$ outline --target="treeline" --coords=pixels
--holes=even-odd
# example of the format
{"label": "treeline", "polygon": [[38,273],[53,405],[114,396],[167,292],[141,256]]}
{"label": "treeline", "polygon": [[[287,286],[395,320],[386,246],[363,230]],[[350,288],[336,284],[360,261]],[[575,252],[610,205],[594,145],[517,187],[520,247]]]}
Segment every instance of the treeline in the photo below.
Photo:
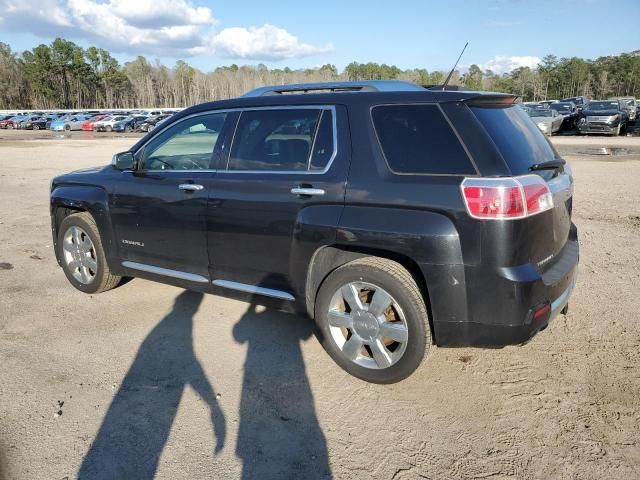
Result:
{"label": "treeline", "polygon": [[[135,60],[122,65],[106,50],[95,47],[84,49],[72,42],[58,38],[49,45],[43,44],[21,54],[12,51],[9,45],[0,42],[0,109],[20,109],[166,107],[183,107],[202,102],[239,96],[249,90],[263,85],[340,80],[372,80],[401,79],[424,85],[437,85],[443,82],[448,72],[419,69],[402,70],[395,66],[375,63],[350,63],[341,73],[330,63],[314,69],[292,70],[288,68],[270,69],[264,65],[252,66],[230,65],[205,73],[180,60],[171,68],[140,56]],[[596,98],[623,95],[640,96],[640,49],[633,52],[590,60],[545,56],[536,69],[524,67],[499,75],[472,64],[465,73],[454,72],[450,84],[476,89],[514,93],[528,100],[584,95]]]}

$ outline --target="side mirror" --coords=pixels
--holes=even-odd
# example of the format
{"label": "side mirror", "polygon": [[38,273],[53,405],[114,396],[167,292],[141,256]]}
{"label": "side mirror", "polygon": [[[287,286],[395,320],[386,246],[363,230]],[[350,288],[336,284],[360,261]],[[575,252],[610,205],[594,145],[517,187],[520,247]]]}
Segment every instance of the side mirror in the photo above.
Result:
{"label": "side mirror", "polygon": [[112,159],[112,166],[116,169],[121,171],[128,170],[135,170],[135,161],[134,156],[132,152],[127,151],[115,154]]}

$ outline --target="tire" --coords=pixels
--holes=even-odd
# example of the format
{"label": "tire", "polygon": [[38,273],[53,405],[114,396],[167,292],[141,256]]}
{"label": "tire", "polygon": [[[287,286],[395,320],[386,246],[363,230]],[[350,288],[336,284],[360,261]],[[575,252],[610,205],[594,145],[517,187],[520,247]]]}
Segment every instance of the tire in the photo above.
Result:
{"label": "tire", "polygon": [[108,124],[105,128],[105,131],[108,132],[112,132],[113,130],[114,129],[110,126]]}
{"label": "tire", "polygon": [[71,130],[71,126],[69,125],[65,125],[64,129],[66,130],[64,131],[70,132]]}
{"label": "tire", "polygon": [[131,128],[130,126],[126,126],[124,130],[125,133],[129,133],[131,132]]}
{"label": "tire", "polygon": [[[68,280],[76,289],[89,294],[100,293],[114,288],[121,282],[121,277],[111,273],[107,264],[100,236],[94,219],[88,212],[80,212],[64,218],[58,230],[57,245],[57,255],[61,262],[63,270]],[[84,280],[81,267],[74,270],[73,266],[80,264],[87,265],[88,272]],[[86,257],[91,257],[91,265],[85,260],[76,261]],[[73,233],[79,233],[80,237],[75,237]],[[81,242],[76,242],[76,238],[81,238]],[[91,249],[87,249],[90,243]]]}
{"label": "tire", "polygon": [[33,130],[38,130],[41,128],[37,125],[34,125],[32,126]]}
{"label": "tire", "polygon": [[[410,273],[400,263],[377,257],[366,257],[348,263],[333,271],[323,282],[316,298],[315,313],[316,333],[321,344],[334,361],[349,374],[368,382],[386,384],[399,382],[413,373],[427,356],[432,344],[428,314],[421,291]],[[379,303],[382,307],[374,308],[382,313],[372,315],[369,309],[373,304],[379,291],[383,293]],[[351,301],[357,308],[353,308],[346,299],[345,291],[358,293],[359,303],[352,294]],[[386,336],[387,331],[397,339]],[[358,303],[367,308],[358,308]]]}

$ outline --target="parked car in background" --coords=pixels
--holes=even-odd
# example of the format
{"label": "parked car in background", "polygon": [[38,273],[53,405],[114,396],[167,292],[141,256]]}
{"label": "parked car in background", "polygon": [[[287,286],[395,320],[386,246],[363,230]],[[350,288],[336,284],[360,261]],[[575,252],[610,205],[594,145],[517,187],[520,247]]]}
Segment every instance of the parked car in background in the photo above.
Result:
{"label": "parked car in background", "polygon": [[71,115],[52,121],[51,126],[51,130],[56,131],[68,131],[81,130],[83,124],[88,118],[87,116],[75,115]]}
{"label": "parked car in background", "polygon": [[26,125],[28,122],[30,127],[32,122],[41,118],[40,115],[28,115],[24,117],[20,121],[15,123],[15,127],[13,128],[21,129],[26,129]]}
{"label": "parked car in background", "polygon": [[549,108],[551,104],[557,103],[560,100],[556,100],[555,99],[551,100],[546,100],[538,102],[540,105],[546,108]]}
{"label": "parked car in background", "polygon": [[59,120],[59,119],[64,117],[66,115],[60,114],[55,114],[48,117],[45,128],[47,129],[51,129],[51,125],[54,121]]}
{"label": "parked car in background", "polygon": [[573,102],[576,106],[579,112],[583,110],[588,103],[590,99],[586,96],[575,96],[577,97],[573,97],[565,98],[561,99],[560,102]]}
{"label": "parked car in background", "polygon": [[113,126],[114,124],[123,120],[128,117],[125,115],[112,115],[108,116],[97,122],[95,122],[94,127],[95,131],[103,132],[101,131],[109,132],[113,131]]}
{"label": "parked car in background", "polygon": [[37,117],[27,121],[21,122],[21,128],[28,130],[42,130],[46,129],[46,126],[48,121],[48,117]]}
{"label": "parked car in background", "polygon": [[528,113],[533,121],[544,134],[548,135],[552,135],[560,130],[565,118],[552,108],[539,108],[537,109],[531,109]]}
{"label": "parked car in background", "polygon": [[98,114],[88,119],[84,122],[83,123],[81,129],[84,131],[93,131],[95,128],[95,123],[104,119],[109,116],[106,114]]}
{"label": "parked car in background", "polygon": [[168,118],[172,116],[171,114],[164,114],[152,117],[145,121],[141,123],[138,127],[139,131],[146,132],[152,131],[159,123]]}
{"label": "parked car in background", "polygon": [[130,116],[120,121],[113,124],[113,131],[118,132],[131,132],[135,130],[136,126],[136,122],[139,124],[148,119],[148,116],[138,115]]}
{"label": "parked car in background", "polygon": [[0,121],[0,128],[4,129],[13,128],[17,128],[17,124],[25,118],[25,116],[19,115],[15,115],[17,116],[12,116],[4,120]]}
{"label": "parked car in background", "polygon": [[628,112],[622,101],[618,100],[591,100],[588,104],[586,109],[582,111],[583,116],[578,123],[579,131],[584,134],[597,133],[612,135],[616,136],[625,131],[628,123]]}
{"label": "parked car in background", "polygon": [[612,97],[611,100],[620,100],[623,104],[627,111],[629,116],[629,122],[635,122],[637,118],[637,112],[638,104],[637,100],[633,97]]}
{"label": "parked car in background", "polygon": [[562,128],[568,129],[572,129],[576,127],[580,116],[580,114],[576,106],[573,102],[557,102],[549,106],[551,109],[555,110],[565,118],[562,124]]}

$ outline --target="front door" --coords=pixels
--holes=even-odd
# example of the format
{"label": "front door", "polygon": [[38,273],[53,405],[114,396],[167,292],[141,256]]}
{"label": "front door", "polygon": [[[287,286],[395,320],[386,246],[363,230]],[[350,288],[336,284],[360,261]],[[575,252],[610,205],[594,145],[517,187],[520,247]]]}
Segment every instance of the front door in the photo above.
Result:
{"label": "front door", "polygon": [[[331,106],[298,106],[294,107],[244,109],[240,114],[228,156],[223,159],[209,192],[208,225],[208,243],[212,280],[218,285],[252,292],[258,287],[274,292],[292,292],[292,259],[296,257],[294,236],[320,237],[334,234],[344,202],[346,174],[349,160],[347,129],[342,129],[342,136],[337,138],[336,121],[346,122],[346,108]],[[326,226],[326,230],[302,231],[306,219],[310,219],[316,228],[319,217]]]}
{"label": "front door", "polygon": [[198,282],[208,281],[208,264],[206,226],[206,215],[208,190],[216,173],[211,167],[212,155],[225,120],[226,113],[209,113],[188,117],[159,132],[136,154],[138,168],[132,172],[123,172],[121,180],[117,183],[111,206],[120,255],[125,267]]}

